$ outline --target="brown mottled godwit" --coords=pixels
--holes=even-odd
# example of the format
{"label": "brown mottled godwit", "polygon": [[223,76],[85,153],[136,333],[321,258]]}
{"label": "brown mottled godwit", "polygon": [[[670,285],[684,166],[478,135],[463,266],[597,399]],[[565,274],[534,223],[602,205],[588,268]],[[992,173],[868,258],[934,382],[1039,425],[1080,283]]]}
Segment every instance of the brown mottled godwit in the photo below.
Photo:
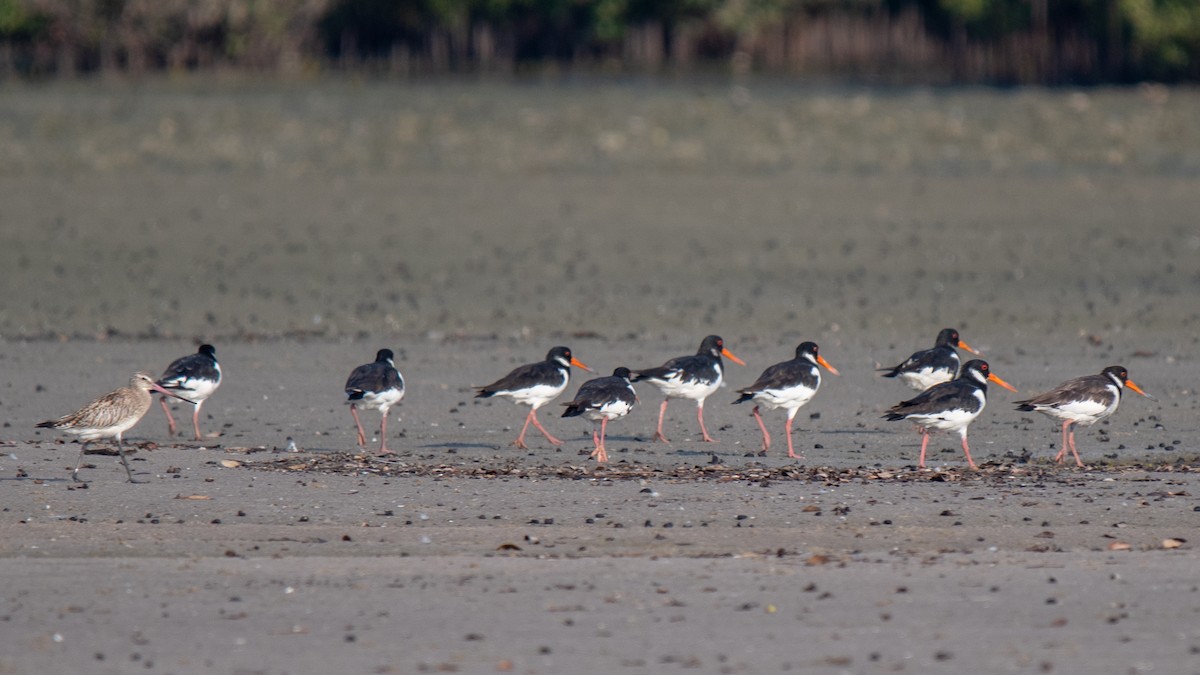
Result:
{"label": "brown mottled godwit", "polygon": [[346,381],[345,389],[357,429],[357,441],[360,447],[366,447],[366,437],[357,412],[357,405],[378,409],[381,413],[380,442],[379,455],[394,454],[386,445],[386,425],[389,409],[404,397],[405,389],[403,378],[394,365],[394,353],[388,349],[382,349],[377,352],[376,361],[356,367]]}
{"label": "brown mottled godwit", "polygon": [[123,450],[122,434],[137,424],[151,406],[153,398],[149,391],[153,390],[188,402],[192,402],[158,385],[149,373],[139,371],[130,380],[128,386],[120,388],[93,401],[77,411],[54,420],[45,421],[35,426],[42,428],[51,428],[78,436],[83,442],[77,465],[72,473],[72,479],[79,482],[78,473],[82,465],[86,451],[91,442],[99,439],[112,438],[116,440],[118,453],[127,473],[128,480],[132,483],[139,482],[134,479]]}
{"label": "brown mottled godwit", "polygon": [[[198,418],[203,402],[215,392],[221,383],[222,372],[215,355],[215,348],[209,344],[202,344],[196,353],[179,358],[169,365],[157,382],[162,388],[176,392],[187,397],[194,405],[193,420],[195,440],[203,440],[198,423]],[[159,399],[169,424],[169,435],[173,437],[176,432],[176,426],[165,396]]]}

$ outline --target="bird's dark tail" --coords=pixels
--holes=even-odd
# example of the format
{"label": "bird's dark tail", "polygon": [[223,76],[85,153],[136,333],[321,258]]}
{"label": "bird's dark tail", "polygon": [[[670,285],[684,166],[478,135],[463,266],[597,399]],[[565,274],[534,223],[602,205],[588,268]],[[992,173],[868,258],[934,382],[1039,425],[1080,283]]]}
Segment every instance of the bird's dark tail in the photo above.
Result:
{"label": "bird's dark tail", "polygon": [[887,368],[877,368],[875,372],[880,372],[882,377],[893,378],[899,376],[899,371],[898,367],[889,367]]}
{"label": "bird's dark tail", "polygon": [[1036,411],[1036,407],[1026,402],[1017,402],[1017,410],[1027,412]]}
{"label": "bird's dark tail", "polygon": [[481,389],[475,394],[475,398],[489,398],[493,396],[495,392],[491,390],[485,389]]}
{"label": "bird's dark tail", "polygon": [[360,390],[347,390],[348,401],[353,401],[362,400],[365,395],[365,391],[358,389]]}
{"label": "bird's dark tail", "polygon": [[562,417],[568,417],[579,416],[584,412],[584,408],[573,404],[574,403],[564,403],[563,405],[568,407],[563,411]]}
{"label": "bird's dark tail", "polygon": [[37,424],[35,428],[52,428],[56,425],[56,421],[52,420],[48,420]]}
{"label": "bird's dark tail", "polygon": [[883,416],[883,419],[890,421],[897,421],[905,419],[906,417],[905,415],[899,413],[891,412]]}
{"label": "bird's dark tail", "polygon": [[755,397],[753,393],[741,393],[741,397],[738,399],[732,402],[732,404],[739,404],[751,400]]}

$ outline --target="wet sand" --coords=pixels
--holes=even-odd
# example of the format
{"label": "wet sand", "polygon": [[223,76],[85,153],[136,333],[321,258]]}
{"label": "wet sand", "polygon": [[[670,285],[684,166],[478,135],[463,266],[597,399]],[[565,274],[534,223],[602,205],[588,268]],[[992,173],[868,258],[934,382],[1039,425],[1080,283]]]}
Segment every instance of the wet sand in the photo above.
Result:
{"label": "wet sand", "polygon": [[[784,135],[777,164],[757,164],[732,150],[811,100],[775,92],[740,117],[689,91],[691,134],[710,153],[684,163],[687,146],[654,144],[659,125],[679,141],[660,98],[638,106],[639,123],[576,92],[559,100],[541,90],[503,93],[493,105],[501,121],[527,107],[540,114],[587,128],[594,156],[579,158],[577,127],[496,140],[455,91],[413,105],[434,129],[441,102],[453,124],[432,140],[380,140],[380,157],[321,156],[322,107],[291,133],[233,119],[224,142],[262,132],[281,165],[275,171],[197,140],[162,140],[167,119],[188,131],[223,110],[269,110],[276,99],[224,95],[190,119],[167,93],[74,138],[135,138],[127,153],[98,154],[116,167],[79,166],[83,143],[48,146],[25,98],[3,142],[32,149],[0,182],[0,267],[10,299],[0,310],[4,458],[0,458],[0,563],[4,576],[0,672],[742,672],[1189,672],[1200,644],[1195,618],[1197,415],[1200,255],[1192,138],[1166,151],[1138,124],[1143,94],[1096,96],[1088,115],[1129,123],[1128,163],[1038,138],[1051,158],[1040,165],[941,164],[917,152],[907,165],[830,166]],[[651,442],[659,396],[644,386],[635,412],[610,426],[610,467],[589,462],[590,426],[546,406],[540,419],[567,444],[554,450],[533,430],[529,452],[511,448],[525,411],[504,401],[476,401],[471,390],[563,343],[596,370],[650,366],[695,350],[705,334],[720,333],[748,367],[727,366],[728,384],[705,405],[715,444],[700,443],[692,404],[671,403],[665,445]],[[142,369],[157,371],[200,341],[215,343],[227,380],[203,409],[204,443],[169,438],[157,408],[132,431],[134,486],[113,456],[91,455],[86,489],[67,480],[80,446],[32,426],[76,408]],[[965,471],[956,437],[936,438],[929,471],[914,470],[920,435],[879,415],[912,392],[873,372],[931,344],[939,327],[955,326],[1021,394],[996,390],[969,437],[982,472]],[[1129,395],[1112,419],[1077,434],[1087,469],[1056,466],[1057,424],[1013,410],[1012,401],[1119,362],[1157,401]],[[801,463],[781,456],[783,412],[766,414],[776,446],[762,457],[756,425],[734,392],[810,338],[841,371],[796,418]],[[358,454],[340,387],[349,371],[386,346],[396,351],[409,391],[389,425],[396,458]],[[994,121],[969,94],[963,145],[1021,117],[1023,101],[996,95]],[[904,111],[942,111],[947,101],[874,96],[863,128],[885,127],[891,110],[918,149]],[[862,150],[865,131],[826,123],[822,147]],[[1035,110],[1078,110],[1066,92],[1034,99]],[[851,94],[825,94],[833,113],[861,106]],[[54,101],[99,95],[68,90],[39,101],[55,120]],[[329,133],[354,149],[353,119]],[[367,109],[364,125],[402,123]],[[302,452],[281,452],[290,436]]]}

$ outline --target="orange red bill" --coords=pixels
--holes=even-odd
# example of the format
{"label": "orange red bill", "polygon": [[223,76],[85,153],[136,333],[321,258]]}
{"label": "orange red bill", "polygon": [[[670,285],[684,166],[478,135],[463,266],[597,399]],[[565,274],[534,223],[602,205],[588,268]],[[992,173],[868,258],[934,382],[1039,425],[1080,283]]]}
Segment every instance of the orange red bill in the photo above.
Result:
{"label": "orange red bill", "polygon": [[735,363],[742,366],[746,365],[744,361],[736,356],[726,348],[722,347],[721,354]]}
{"label": "orange red bill", "polygon": [[987,380],[992,382],[1008,390],[1013,392],[1017,392],[1017,389],[994,374],[989,374]]}

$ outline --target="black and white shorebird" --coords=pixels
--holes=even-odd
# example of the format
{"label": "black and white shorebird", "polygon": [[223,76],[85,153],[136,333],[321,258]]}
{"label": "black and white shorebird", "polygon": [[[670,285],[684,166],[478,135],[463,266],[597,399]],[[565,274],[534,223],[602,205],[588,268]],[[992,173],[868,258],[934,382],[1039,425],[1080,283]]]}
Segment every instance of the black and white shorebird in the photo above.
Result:
{"label": "black and white shorebird", "polygon": [[126,471],[129,483],[139,482],[134,479],[124,453],[122,435],[138,423],[152,405],[153,395],[149,392],[154,391],[187,401],[176,393],[159,386],[148,372],[138,372],[130,379],[129,384],[96,399],[77,411],[54,420],[45,421],[35,425],[40,428],[51,428],[78,436],[83,442],[78,461],[72,474],[72,479],[79,482],[78,473],[82,466],[87,449],[91,442],[102,439],[111,438],[116,440],[119,457]]}
{"label": "black and white shorebird", "polygon": [[633,382],[647,381],[660,390],[666,396],[660,407],[655,439],[664,442],[669,442],[663,432],[663,421],[670,398],[683,398],[697,401],[697,415],[704,441],[715,442],[705,428],[703,413],[704,400],[721,386],[723,379],[723,356],[740,365],[746,364],[725,348],[723,339],[715,334],[704,338],[696,354],[671,359],[659,367],[633,371]]}
{"label": "black and white shorebird", "polygon": [[630,381],[631,371],[626,367],[617,367],[611,376],[592,379],[582,384],[572,401],[564,404],[567,408],[563,413],[563,417],[583,416],[590,420],[600,422],[599,430],[593,429],[593,440],[595,448],[591,454],[600,463],[607,462],[607,454],[605,446],[606,428],[607,422],[627,415],[639,401]]}
{"label": "black and white shorebird", "polygon": [[960,338],[959,332],[951,327],[940,330],[933,348],[915,352],[899,365],[888,368],[880,368],[883,377],[897,378],[908,386],[918,391],[923,391],[937,384],[953,380],[958,374],[961,361],[955,348],[960,348],[977,355],[980,354]]}
{"label": "black and white shorebird", "polygon": [[741,396],[734,404],[751,401],[755,404],[752,412],[763,434],[763,452],[769,450],[771,442],[770,436],[759,412],[760,405],[770,409],[783,408],[787,410],[785,429],[788,446],[788,458],[804,458],[794,452],[792,433],[793,420],[798,410],[813,398],[821,385],[820,365],[836,376],[840,373],[820,355],[818,345],[810,341],[798,345],[794,359],[773,365],[764,370],[756,382],[748,387],[738,390]]}
{"label": "black and white shorebird", "polygon": [[1054,460],[1060,463],[1064,461],[1067,450],[1071,451],[1079,467],[1084,467],[1076,448],[1074,433],[1076,425],[1089,426],[1113,414],[1120,404],[1122,391],[1124,386],[1146,397],[1154,399],[1128,377],[1127,368],[1116,365],[1105,368],[1100,374],[1084,376],[1066,381],[1049,391],[1024,401],[1015,402],[1019,411],[1034,411],[1062,421],[1062,445]]}
{"label": "black and white shorebird", "polygon": [[589,372],[596,372],[573,356],[572,351],[566,346],[556,346],[549,351],[544,361],[519,366],[492,384],[478,388],[476,398],[505,397],[516,403],[531,406],[518,438],[513,443],[517,448],[528,449],[525,440],[526,431],[531,421],[553,446],[559,446],[563,442],[547,432],[536,417],[536,411],[550,401],[561,395],[568,385],[571,365]]}
{"label": "black and white shorebird", "polygon": [[[169,365],[157,382],[160,387],[178,394],[193,402],[193,424],[195,440],[199,441],[203,438],[199,428],[198,419],[203,402],[213,394],[221,384],[222,371],[215,355],[215,348],[209,344],[202,344],[196,353],[179,358]],[[176,436],[176,426],[167,401],[167,396],[162,396],[159,401],[167,418],[170,436]]]}
{"label": "black and white shorebird", "polygon": [[379,455],[394,454],[386,445],[386,429],[389,409],[401,401],[405,394],[404,380],[394,364],[394,353],[388,349],[379,349],[374,362],[359,366],[353,370],[345,384],[345,391],[352,415],[356,424],[358,445],[365,448],[367,441],[357,410],[359,405],[379,410],[381,414]]}
{"label": "black and white shorebird", "polygon": [[1011,391],[1017,390],[991,372],[987,362],[976,359],[964,364],[961,372],[956,379],[933,386],[912,399],[904,401],[890,408],[884,418],[890,421],[911,420],[918,425],[923,435],[919,466],[924,468],[927,447],[931,430],[947,430],[960,432],[964,453],[971,469],[978,469],[971,456],[967,439],[967,427],[983,410],[987,401],[987,382],[993,382]]}

